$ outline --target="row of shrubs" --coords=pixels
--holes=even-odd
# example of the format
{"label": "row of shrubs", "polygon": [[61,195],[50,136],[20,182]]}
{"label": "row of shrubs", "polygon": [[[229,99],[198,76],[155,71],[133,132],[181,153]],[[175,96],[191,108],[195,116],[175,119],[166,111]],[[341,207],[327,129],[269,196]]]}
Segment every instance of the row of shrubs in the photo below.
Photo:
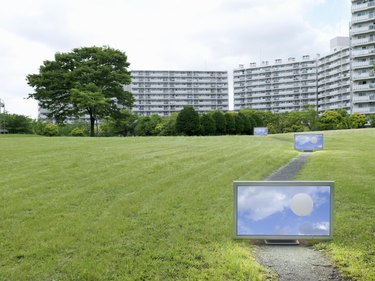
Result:
{"label": "row of shrubs", "polygon": [[[270,133],[302,132],[306,131],[362,128],[367,125],[375,127],[375,115],[366,116],[360,113],[348,114],[345,110],[325,111],[320,117],[313,108],[307,107],[301,111],[293,111],[285,113],[274,113],[266,111],[258,111],[250,109],[244,109],[239,112],[226,112],[215,110],[199,115],[193,107],[187,106],[181,111],[170,116],[164,117],[155,114],[150,116],[139,116],[130,111],[124,110],[115,118],[106,118],[96,125],[97,136],[156,136],[193,135],[228,135],[253,134],[253,127],[268,127]],[[9,133],[31,133],[48,136],[89,136],[89,124],[81,120],[60,125],[48,122],[43,122],[39,120],[33,120],[25,116],[12,114],[0,114],[0,122],[8,129]]]}

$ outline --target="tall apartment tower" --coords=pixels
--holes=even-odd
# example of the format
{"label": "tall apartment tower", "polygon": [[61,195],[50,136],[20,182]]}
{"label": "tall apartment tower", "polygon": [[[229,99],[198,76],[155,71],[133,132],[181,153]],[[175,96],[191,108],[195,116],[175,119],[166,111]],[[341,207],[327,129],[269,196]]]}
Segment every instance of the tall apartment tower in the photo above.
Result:
{"label": "tall apartment tower", "polygon": [[135,100],[133,111],[140,115],[145,116],[155,114],[167,116],[175,112],[179,112],[185,105],[192,105],[200,114],[212,110],[217,110],[228,111],[228,73],[225,71],[164,71],[134,70],[130,72],[132,76],[131,91]]}
{"label": "tall apartment tower", "polygon": [[303,56],[301,60],[296,60],[293,56],[285,62],[280,59],[275,60],[275,63],[271,65],[266,60],[259,66],[252,62],[248,68],[242,65],[233,71],[234,87],[234,110],[237,111],[243,108],[249,108],[277,112],[286,112],[296,110],[300,110],[308,104],[317,108],[317,64],[316,59],[311,59],[310,56]]}
{"label": "tall apartment tower", "polygon": [[375,51],[375,0],[352,0],[352,19],[350,32],[351,40],[352,74],[352,113],[358,112],[365,114],[370,114],[375,113],[375,75],[374,71]]}
{"label": "tall apartment tower", "polygon": [[335,37],[330,42],[330,53],[322,57],[318,58],[318,111],[321,113],[327,110],[345,109],[349,114],[351,109],[351,99],[350,92],[351,94],[350,56],[349,37]]}

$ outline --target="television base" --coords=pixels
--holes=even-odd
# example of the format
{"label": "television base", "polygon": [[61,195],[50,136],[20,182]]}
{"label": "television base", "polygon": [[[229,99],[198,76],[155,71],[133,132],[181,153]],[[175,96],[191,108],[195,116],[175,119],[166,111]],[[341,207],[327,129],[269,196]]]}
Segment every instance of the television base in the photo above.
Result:
{"label": "television base", "polygon": [[299,245],[299,241],[297,240],[264,240],[265,244],[268,245]]}

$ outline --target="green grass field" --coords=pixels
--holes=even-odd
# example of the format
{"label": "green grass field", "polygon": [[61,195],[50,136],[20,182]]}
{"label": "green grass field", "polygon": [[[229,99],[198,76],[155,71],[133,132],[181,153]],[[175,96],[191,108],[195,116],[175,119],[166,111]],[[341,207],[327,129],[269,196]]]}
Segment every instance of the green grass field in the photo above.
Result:
{"label": "green grass field", "polygon": [[[268,280],[270,274],[253,260],[253,248],[248,241],[232,241],[232,181],[237,180],[255,180],[263,178],[299,154],[293,150],[292,134],[276,136],[289,141],[282,141],[271,136],[264,138],[244,136],[210,137],[88,138],[48,138],[29,136],[0,136],[0,280]],[[315,152],[298,179],[336,180],[335,236],[333,241],[318,243],[316,247],[324,249],[345,272],[361,280],[374,280],[375,200],[374,182],[375,172],[374,150],[375,129],[350,131],[325,132],[325,151]]]}

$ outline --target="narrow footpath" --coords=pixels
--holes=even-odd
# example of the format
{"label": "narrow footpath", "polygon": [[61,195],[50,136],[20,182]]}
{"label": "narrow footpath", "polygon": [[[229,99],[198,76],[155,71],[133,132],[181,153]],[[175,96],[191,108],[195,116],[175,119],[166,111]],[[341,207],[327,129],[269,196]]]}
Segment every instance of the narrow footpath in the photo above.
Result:
{"label": "narrow footpath", "polygon": [[[333,267],[328,257],[313,248],[307,244],[293,245],[262,245],[257,245],[256,258],[259,263],[267,267],[272,271],[276,273],[280,281],[323,281],[327,280],[340,281],[344,280],[337,269]],[[297,175],[300,170],[308,160],[311,154],[312,153],[301,153],[299,157],[294,159],[285,166],[269,176],[264,180],[275,181],[279,180],[284,181],[293,180]]]}

